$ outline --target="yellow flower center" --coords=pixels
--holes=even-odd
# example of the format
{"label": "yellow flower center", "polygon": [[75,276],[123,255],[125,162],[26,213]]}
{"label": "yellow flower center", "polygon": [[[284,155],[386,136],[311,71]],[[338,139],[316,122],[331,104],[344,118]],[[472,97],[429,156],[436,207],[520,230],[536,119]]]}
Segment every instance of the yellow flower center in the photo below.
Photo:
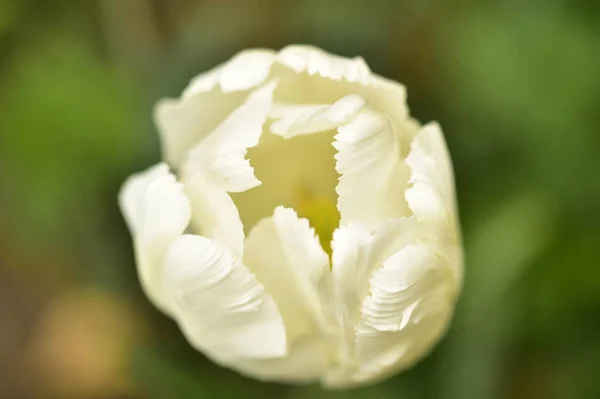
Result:
{"label": "yellow flower center", "polygon": [[338,227],[340,220],[340,214],[336,206],[336,202],[327,197],[313,196],[310,192],[306,191],[300,196],[300,200],[295,209],[300,217],[308,219],[310,224],[315,230],[319,238],[321,244],[326,253],[331,257],[332,251],[331,246],[331,242],[333,235],[333,231]]}
{"label": "yellow flower center", "polygon": [[248,150],[247,158],[254,168],[255,174],[262,184],[243,193],[232,193],[232,197],[238,209],[246,235],[260,219],[271,216],[278,205],[294,209],[300,217],[307,218],[316,232],[325,251],[331,253],[331,241],[333,230],[338,226],[340,218],[336,205],[337,197],[335,190],[339,176],[335,169],[335,149],[332,145],[333,141],[334,131],[294,137],[286,140],[265,130],[261,138],[259,145]]}

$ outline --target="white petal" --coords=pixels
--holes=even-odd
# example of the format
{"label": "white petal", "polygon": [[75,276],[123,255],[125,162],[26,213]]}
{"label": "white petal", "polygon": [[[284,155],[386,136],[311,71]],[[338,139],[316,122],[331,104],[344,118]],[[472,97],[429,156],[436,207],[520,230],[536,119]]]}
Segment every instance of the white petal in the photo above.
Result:
{"label": "white petal", "polygon": [[147,295],[161,310],[168,312],[168,301],[165,299],[161,277],[161,266],[164,253],[171,241],[182,234],[189,223],[191,216],[190,204],[180,185],[169,171],[168,166],[164,164],[159,164],[139,174],[134,175],[125,182],[119,194],[119,203],[132,235],[135,245],[138,271],[142,285]]}
{"label": "white petal", "polygon": [[412,144],[410,153],[406,160],[411,172],[410,182],[413,186],[406,191],[406,198],[413,213],[421,220],[447,224],[453,226],[456,221],[456,214],[454,194],[454,182],[451,162],[442,132],[437,123],[429,123],[421,129]]}
{"label": "white petal", "polygon": [[274,104],[269,115],[270,117],[278,120],[271,124],[271,132],[279,135],[285,138],[290,138],[298,135],[311,134],[334,129],[343,124],[349,123],[366,104],[365,100],[361,97],[357,95],[349,95],[342,98],[333,104],[329,105],[307,105],[285,104]]}
{"label": "white petal", "polygon": [[338,203],[342,225],[352,221],[358,221],[369,227],[375,226],[389,219],[405,216],[409,214],[404,197],[408,176],[407,168],[401,161],[400,146],[399,141],[388,119],[373,112],[363,112],[350,124],[339,127],[334,146],[338,151],[336,155],[336,169],[341,175],[336,190],[339,196]]}
{"label": "white petal", "polygon": [[165,257],[165,277],[177,311],[175,316],[191,344],[225,363],[238,357],[265,358],[284,356],[287,352],[287,343],[284,325],[278,310],[272,298],[249,270],[225,247],[206,238],[194,235],[185,235],[176,239],[170,247]]}
{"label": "white petal", "polygon": [[358,223],[352,223],[347,226],[343,226],[335,231],[332,244],[333,252],[333,270],[334,282],[338,288],[337,292],[350,294],[354,297],[347,303],[355,303],[362,300],[368,291],[367,282],[369,277],[376,267],[380,266],[385,259],[406,245],[416,240],[420,232],[420,227],[414,218],[401,218],[387,221],[374,233]]}
{"label": "white petal", "polygon": [[223,69],[227,62],[226,62],[196,76],[190,81],[188,85],[184,90],[181,96],[183,98],[188,98],[193,96],[199,93],[204,93],[212,91],[219,86],[219,81],[221,77]]}
{"label": "white petal", "polygon": [[195,232],[228,247],[237,256],[242,256],[244,235],[243,225],[240,219],[239,212],[230,196],[226,191],[207,180],[205,176],[201,173],[183,175],[182,181],[186,194],[189,198],[192,210],[192,225]]}
{"label": "white petal", "polygon": [[277,302],[286,325],[290,340],[307,333],[326,330],[328,321],[327,311],[330,307],[328,287],[329,263],[328,257],[321,247],[318,239],[306,219],[299,219],[294,211],[288,208],[278,207],[273,216],[262,220],[253,228],[245,242],[244,253],[244,262],[257,277]]}
{"label": "white petal", "polygon": [[334,55],[312,46],[292,45],[281,50],[277,57],[277,62],[292,69],[297,73],[307,72],[310,75],[318,75],[327,78],[337,80],[345,80],[351,82],[358,82],[366,84],[370,71],[369,67],[361,57],[356,57],[351,59]]}
{"label": "white petal", "polygon": [[213,89],[218,85],[221,90],[225,93],[250,90],[263,84],[268,78],[272,64],[275,60],[275,51],[264,49],[248,49],[240,52],[224,63],[194,78],[184,93],[184,97],[188,97],[199,92],[206,92]]}
{"label": "white petal", "polygon": [[406,92],[405,87],[397,82],[387,79],[372,73],[362,58],[356,57],[351,59],[334,55],[310,46],[290,46],[281,50],[277,58],[277,66],[286,68],[274,68],[274,74],[281,80],[275,94],[275,101],[292,104],[331,104],[350,94],[361,96],[372,110],[386,116],[389,120],[394,130],[399,137],[401,145],[406,148],[415,135],[419,124],[409,118],[409,112],[406,102]]}
{"label": "white petal", "polygon": [[371,72],[362,58],[358,57],[351,59],[338,56],[310,46],[288,46],[280,51],[277,57],[277,61],[272,70],[273,75],[279,79],[280,83],[275,94],[275,100],[280,103],[291,104],[313,104],[317,105],[332,104],[350,94],[355,94],[366,98],[368,104],[370,90],[367,84],[371,76]]}
{"label": "white petal", "polygon": [[173,168],[178,168],[190,149],[211,132],[234,110],[241,105],[247,95],[247,91],[261,85],[266,81],[275,58],[275,52],[268,50],[247,50],[239,53],[231,59],[223,64],[197,76],[192,81],[184,91],[180,99],[162,99],[155,108],[155,122],[159,131],[163,147],[164,158]]}
{"label": "white petal", "polygon": [[385,116],[390,124],[402,151],[408,148],[418,129],[419,124],[410,118],[408,108],[406,104],[406,91],[403,85],[372,73],[362,58],[358,57],[351,59],[337,56],[309,46],[290,46],[282,49],[277,58],[277,64],[273,68],[273,74],[281,81],[275,93],[276,102],[291,104],[307,104],[311,105],[332,104],[350,94],[362,97],[371,110]]}
{"label": "white petal", "polygon": [[419,123],[410,117],[409,109],[406,103],[406,88],[401,84],[375,74],[370,74],[366,88],[366,92],[364,95],[368,102],[370,107],[388,118],[396,134],[400,144],[401,150],[408,149],[419,128]]}
{"label": "white petal", "polygon": [[360,364],[360,369],[354,378],[359,379],[367,378],[387,372],[396,371],[409,367],[426,354],[443,333],[452,314],[456,297],[457,285],[448,263],[425,244],[415,244],[406,246],[395,254],[384,261],[382,266],[375,271],[369,282],[369,294],[362,304],[361,314],[363,319],[356,327],[356,354]]}
{"label": "white petal", "polygon": [[265,122],[272,103],[272,95],[277,83],[272,82],[252,92],[247,100],[231,114],[212,132],[191,151],[184,165],[183,175],[190,176],[197,173],[202,173],[211,183],[224,190],[231,192],[241,192],[260,185],[260,181],[255,177],[253,169],[245,158],[247,149],[257,145],[262,132],[262,127]]}
{"label": "white petal", "polygon": [[450,158],[441,129],[437,123],[429,123],[421,129],[412,144],[410,153],[405,162],[409,166],[411,173],[410,182],[413,186],[406,190],[405,196],[410,207],[415,216],[427,227],[424,239],[449,261],[458,282],[462,281],[463,269],[463,262],[458,214],[456,205],[453,173]]}
{"label": "white petal", "polygon": [[155,108],[154,119],[160,135],[163,149],[163,157],[173,168],[179,168],[190,149],[217,127],[230,113],[243,103],[247,93],[243,92],[225,94],[217,90],[207,92],[200,92],[178,99],[163,99],[158,102]]}
{"label": "white petal", "polygon": [[301,383],[312,382],[316,381],[320,378],[331,363],[332,356],[331,347],[318,338],[313,337],[299,338],[293,345],[289,354],[284,357],[269,359],[259,359],[261,360],[242,358],[236,359],[230,366],[243,374],[266,381],[271,381]]}
{"label": "white petal", "polygon": [[457,290],[457,285],[448,263],[431,248],[418,242],[422,229],[415,218],[394,220],[385,224],[375,234],[356,224],[343,227],[334,233],[333,250],[333,267],[335,295],[338,300],[340,322],[344,331],[343,341],[346,350],[342,359],[342,366],[332,370],[326,375],[324,383],[329,386],[350,386],[382,378],[399,369],[408,367],[425,354],[441,335],[452,313]]}
{"label": "white petal", "polygon": [[183,166],[182,177],[186,192],[190,199],[193,211],[193,225],[200,234],[227,246],[239,257],[242,253],[244,235],[243,226],[237,209],[228,192],[245,191],[260,184],[249,161],[245,159],[247,148],[257,145],[271,104],[272,93],[275,87],[275,81],[254,91],[243,104],[230,115],[212,132],[191,151]]}
{"label": "white petal", "polygon": [[368,281],[374,270],[382,264],[385,259],[418,237],[419,227],[416,220],[403,218],[388,221],[382,225],[378,231],[372,232],[358,223],[352,223],[347,226],[342,226],[334,232],[332,244],[333,254],[332,260],[333,286],[338,308],[338,320],[342,329],[345,351],[345,361],[351,363],[354,356],[354,327],[360,320],[360,305],[369,292]]}

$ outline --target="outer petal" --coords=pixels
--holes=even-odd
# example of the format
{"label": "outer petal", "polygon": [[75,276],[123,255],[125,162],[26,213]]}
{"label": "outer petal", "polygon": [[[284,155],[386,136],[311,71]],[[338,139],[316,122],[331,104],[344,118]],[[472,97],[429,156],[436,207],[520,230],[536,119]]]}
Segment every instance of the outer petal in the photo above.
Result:
{"label": "outer petal", "polygon": [[147,295],[162,310],[168,313],[169,305],[164,294],[161,265],[165,250],[173,239],[181,235],[189,223],[191,215],[190,204],[180,185],[169,171],[168,166],[164,164],[159,164],[144,172],[130,177],[123,186],[119,195],[119,203],[134,240],[138,271],[142,285]]}
{"label": "outer petal", "polygon": [[349,123],[366,104],[365,100],[361,97],[357,95],[349,95],[342,98],[333,104],[329,105],[307,105],[275,104],[271,110],[269,116],[279,120],[271,125],[271,132],[280,135],[285,138],[289,138],[299,135],[316,133],[334,129],[341,125]]}
{"label": "outer petal", "polygon": [[401,150],[405,156],[404,150],[409,148],[410,143],[415,136],[419,128],[419,123],[410,117],[409,110],[406,101],[406,89],[403,85],[399,83],[374,74],[369,76],[367,87],[364,95],[367,99],[370,106],[375,110],[388,118],[399,141]]}
{"label": "outer petal", "polygon": [[421,222],[427,226],[425,239],[435,247],[441,255],[449,260],[458,281],[462,281],[462,254],[454,187],[454,180],[451,162],[442,132],[437,123],[430,123],[422,128],[412,143],[410,153],[405,162],[411,170],[410,182],[412,186],[405,193],[406,199],[413,213]]}
{"label": "outer petal", "polygon": [[454,188],[454,181],[451,162],[440,126],[436,123],[429,123],[422,128],[412,143],[410,153],[406,160],[411,172],[410,182],[414,185],[406,191],[406,198],[413,213],[421,220],[447,224],[454,226],[456,222],[456,210]]}
{"label": "outer petal", "polygon": [[229,194],[224,190],[216,186],[212,183],[201,173],[197,173],[192,175],[184,175],[182,180],[186,194],[190,200],[191,208],[193,209],[192,218],[192,225],[197,233],[202,235],[228,247],[238,256],[242,255],[243,249],[244,233],[243,226],[237,209]]}
{"label": "outer petal", "polygon": [[385,377],[389,373],[409,366],[424,354],[440,336],[452,312],[457,286],[448,264],[429,247],[419,243],[418,238],[421,234],[421,227],[415,219],[398,219],[385,224],[374,234],[354,223],[335,232],[333,244],[334,251],[333,268],[335,293],[338,301],[340,319],[344,333],[346,350],[340,361],[341,366],[332,370],[325,378],[325,384],[331,386],[350,386]]}
{"label": "outer petal", "polygon": [[155,110],[155,121],[162,140],[164,157],[171,166],[178,168],[189,150],[203,138],[211,132],[234,110],[242,104],[247,95],[249,90],[261,85],[266,81],[275,57],[274,52],[267,50],[248,50],[240,53],[225,63],[196,77],[185,90],[180,99],[164,99],[159,102]]}
{"label": "outer petal", "polygon": [[369,282],[370,293],[364,301],[361,308],[362,320],[356,327],[356,355],[359,360],[360,368],[353,378],[358,380],[384,377],[388,374],[411,366],[428,352],[436,341],[441,337],[453,312],[457,288],[456,282],[447,261],[436,254],[433,249],[423,244],[414,244],[405,247],[383,262],[383,266],[375,271]]}
{"label": "outer petal", "polygon": [[[387,221],[375,234],[357,222],[341,227],[334,232],[332,245],[333,255],[332,261],[333,287],[336,301],[338,319],[343,335],[343,348],[341,363],[352,368],[355,360],[354,333],[354,327],[361,320],[360,305],[369,292],[368,281],[374,270],[381,265],[383,261],[404,246],[415,240],[419,232],[419,227],[415,220],[403,218]],[[341,370],[335,370],[329,378],[333,380],[346,378],[348,371],[343,366]]]}
{"label": "outer petal", "polygon": [[337,205],[341,215],[341,223],[345,224],[351,221],[358,221],[369,227],[374,227],[389,219],[405,216],[409,214],[406,204],[403,197],[408,177],[407,167],[401,162],[399,141],[388,119],[373,112],[366,112],[361,114],[350,124],[340,127],[335,138],[334,147],[339,151],[336,155],[336,169],[341,176],[336,190],[339,196]]}
{"label": "outer petal", "polygon": [[200,92],[206,92],[212,90],[218,85],[221,90],[225,93],[240,91],[246,91],[261,85],[267,80],[272,65],[275,60],[276,55],[274,51],[266,49],[248,49],[240,52],[226,62],[194,78],[188,87],[184,92],[184,97],[188,97]]}
{"label": "outer petal", "polygon": [[258,142],[271,104],[271,97],[276,84],[272,82],[252,93],[245,102],[230,115],[212,132],[191,151],[183,167],[182,176],[186,191],[191,201],[193,212],[193,224],[201,234],[229,247],[239,257],[242,253],[244,235],[243,226],[237,209],[227,191],[234,192],[245,191],[260,184],[249,161],[245,159],[247,148],[255,146]]}
{"label": "outer petal", "polygon": [[176,317],[190,342],[196,347],[218,360],[227,364],[237,357],[267,358],[284,356],[287,352],[287,344],[283,322],[274,302],[254,276],[226,247],[200,236],[185,235],[176,239],[170,247],[165,257],[165,277],[177,311]]}
{"label": "outer petal", "polygon": [[275,100],[280,103],[291,104],[332,104],[350,94],[365,95],[369,90],[367,86],[371,72],[363,59],[359,57],[352,59],[337,56],[316,48],[308,46],[288,46],[280,51],[272,70],[274,75],[281,81],[275,93]]}
{"label": "outer petal", "polygon": [[323,374],[329,365],[332,357],[331,346],[316,337],[303,337],[296,340],[292,345],[289,353],[285,357],[255,360],[257,359],[240,358],[235,360],[231,367],[246,375],[263,380],[285,382],[304,383],[317,381]]}
{"label": "outer petal", "polygon": [[217,127],[231,112],[243,102],[248,93],[242,92],[225,94],[217,90],[207,92],[199,92],[191,96],[180,99],[161,99],[155,107],[154,115],[155,123],[158,129],[162,143],[164,159],[174,168],[179,168],[190,149]]}
{"label": "outer petal", "polygon": [[358,95],[364,98],[371,109],[388,117],[394,131],[399,138],[401,146],[406,148],[415,135],[419,124],[409,118],[409,112],[406,103],[406,91],[403,85],[372,73],[362,58],[356,57],[351,59],[338,56],[310,46],[289,46],[281,50],[277,57],[277,62],[273,69],[274,73],[280,80],[280,84],[276,92],[275,99],[280,102],[300,104],[331,104],[350,94]]}
{"label": "outer petal", "polygon": [[293,45],[284,48],[280,51],[277,57],[277,62],[292,69],[297,73],[305,72],[310,75],[316,75],[335,80],[345,80],[351,82],[360,82],[366,84],[368,77],[371,73],[369,68],[362,57],[356,57],[352,59],[334,55],[312,46]]}
{"label": "outer petal", "polygon": [[287,208],[277,207],[273,217],[264,219],[253,228],[245,242],[244,255],[244,262],[274,298],[280,309],[287,327],[289,340],[293,340],[302,335],[327,331],[330,320],[327,311],[330,306],[329,279],[329,260],[313,230],[306,219],[299,219],[294,211]]}
{"label": "outer petal", "polygon": [[201,173],[221,189],[232,192],[241,192],[257,186],[261,183],[254,175],[253,169],[245,158],[247,149],[257,145],[262,132],[262,127],[265,122],[272,103],[272,95],[276,85],[274,81],[252,93],[245,102],[230,115],[204,140],[192,149],[185,164],[183,173],[187,175]]}

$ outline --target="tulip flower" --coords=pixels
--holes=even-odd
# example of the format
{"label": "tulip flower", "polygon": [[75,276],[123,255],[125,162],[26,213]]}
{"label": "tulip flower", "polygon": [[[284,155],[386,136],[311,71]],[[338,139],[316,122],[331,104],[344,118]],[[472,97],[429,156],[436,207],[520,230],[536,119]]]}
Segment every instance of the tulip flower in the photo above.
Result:
{"label": "tulip flower", "polygon": [[246,49],[221,65],[195,78],[178,99],[164,99],[157,104],[155,118],[163,146],[163,162],[127,179],[118,199],[133,238],[139,277],[146,294],[159,309],[175,320],[192,346],[217,363],[257,379],[295,383],[320,381],[325,387],[342,388],[374,383],[409,367],[425,356],[444,335],[453,313],[461,285],[463,265],[452,166],[441,129],[437,122],[421,125],[409,116],[404,86],[372,73],[362,58],[346,59],[309,46],[290,46],[278,51]]}

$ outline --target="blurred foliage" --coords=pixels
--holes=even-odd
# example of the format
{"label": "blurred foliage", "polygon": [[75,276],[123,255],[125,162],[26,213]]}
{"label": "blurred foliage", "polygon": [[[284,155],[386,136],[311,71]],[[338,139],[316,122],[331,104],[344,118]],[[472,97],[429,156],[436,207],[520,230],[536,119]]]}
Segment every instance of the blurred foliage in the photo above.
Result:
{"label": "blurred foliage", "polygon": [[[465,399],[493,398],[600,398],[600,207],[600,111],[600,3],[562,0],[477,2],[457,1],[330,0],[98,0],[0,0],[0,380],[0,398],[200,398],[225,397]],[[216,366],[189,347],[174,324],[149,305],[137,284],[129,237],[116,205],[116,192],[126,176],[159,160],[158,139],[151,121],[152,104],[161,96],[175,96],[193,75],[211,67],[245,47],[281,47],[289,43],[311,43],[343,55],[364,55],[373,70],[407,85],[412,113],[424,121],[438,119],[444,127],[455,166],[467,261],[464,294],[448,336],[430,356],[414,368],[382,384],[353,391],[328,392],[316,387],[293,387],[255,382]]]}

